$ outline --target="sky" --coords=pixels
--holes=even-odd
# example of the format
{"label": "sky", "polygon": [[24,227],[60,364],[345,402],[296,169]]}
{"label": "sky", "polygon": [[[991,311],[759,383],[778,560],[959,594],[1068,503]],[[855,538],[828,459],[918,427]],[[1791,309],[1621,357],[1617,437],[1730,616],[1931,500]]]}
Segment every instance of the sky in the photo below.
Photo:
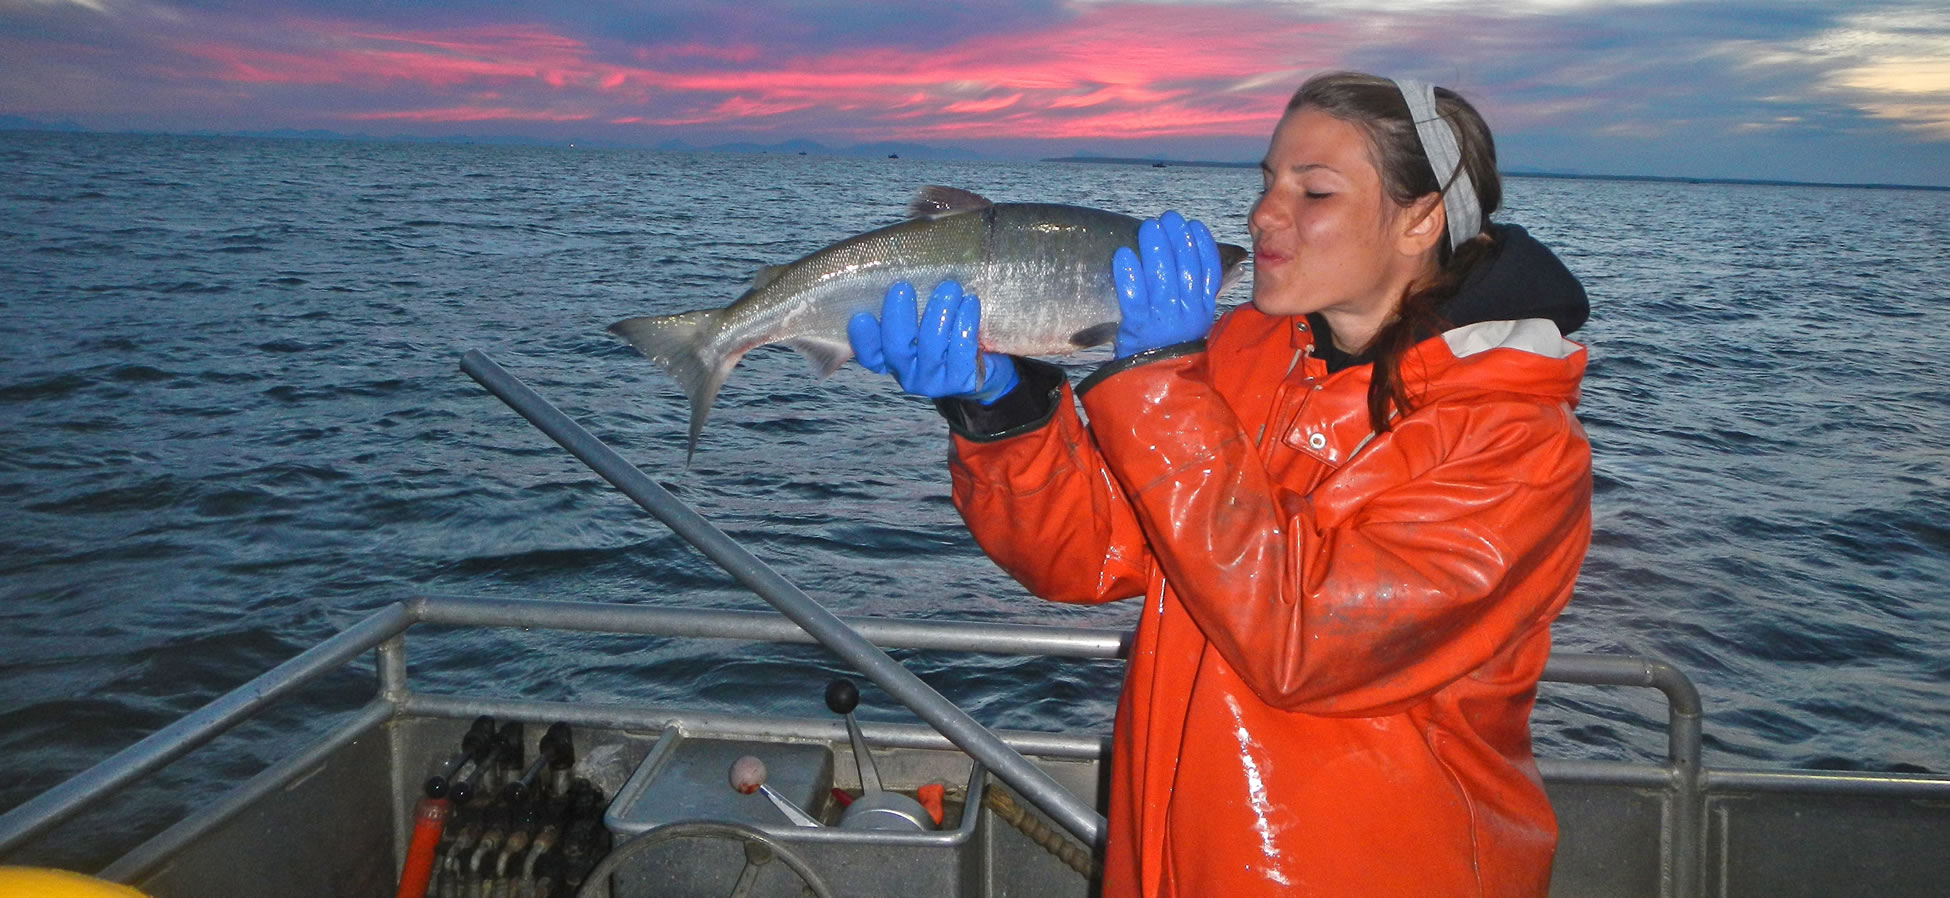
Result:
{"label": "sky", "polygon": [[1429,80],[1469,96],[1491,123],[1505,170],[1950,185],[1950,4],[1940,0],[1666,2],[1662,0],[1348,0],[1204,2],[781,0],[586,0],[546,5],[503,0],[0,0],[0,114],[103,130],[182,131],[322,130],[377,136],[515,137],[641,145],[811,140],[835,147],[892,140],[958,148],[1006,159],[1089,153],[1228,161],[1257,160],[1288,96],[1310,72],[1345,68]]}

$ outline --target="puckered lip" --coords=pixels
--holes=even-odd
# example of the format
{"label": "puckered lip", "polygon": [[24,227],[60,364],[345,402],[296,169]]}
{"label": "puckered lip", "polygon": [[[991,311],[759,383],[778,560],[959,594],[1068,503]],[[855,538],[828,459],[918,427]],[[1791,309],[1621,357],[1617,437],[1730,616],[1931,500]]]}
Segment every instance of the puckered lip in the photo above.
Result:
{"label": "puckered lip", "polygon": [[1253,252],[1253,261],[1256,268],[1280,265],[1291,260],[1292,256],[1275,252],[1262,248],[1256,247]]}

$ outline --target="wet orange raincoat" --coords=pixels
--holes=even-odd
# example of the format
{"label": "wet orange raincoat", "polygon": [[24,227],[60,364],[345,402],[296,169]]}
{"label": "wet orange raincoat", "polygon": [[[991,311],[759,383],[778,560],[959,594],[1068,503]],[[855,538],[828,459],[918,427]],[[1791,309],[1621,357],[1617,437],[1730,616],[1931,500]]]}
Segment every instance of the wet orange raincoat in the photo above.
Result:
{"label": "wet orange raincoat", "polygon": [[951,460],[954,500],[984,551],[1040,597],[1072,603],[1144,597],[1117,717],[1110,782],[1105,896],[1544,896],[1556,827],[1531,754],[1528,717],[1549,648],[1548,625],[1568,599],[1589,539],[1590,464],[1587,440],[1573,413],[1586,353],[1545,319],[1479,321],[1418,343],[1400,366],[1416,405],[1383,434],[1369,429],[1367,364],[1327,373],[1306,318],[1266,316],[1245,305],[1223,317],[1204,345],[1182,344],[1083,384],[1087,426],[1061,383],[1049,421],[980,440],[958,427]]}

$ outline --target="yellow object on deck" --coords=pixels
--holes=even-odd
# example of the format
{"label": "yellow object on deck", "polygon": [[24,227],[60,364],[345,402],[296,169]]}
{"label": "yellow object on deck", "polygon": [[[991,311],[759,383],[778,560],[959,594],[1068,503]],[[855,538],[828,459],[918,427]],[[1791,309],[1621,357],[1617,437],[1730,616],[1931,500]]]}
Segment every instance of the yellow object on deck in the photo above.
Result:
{"label": "yellow object on deck", "polygon": [[127,886],[64,870],[7,866],[0,866],[0,898],[145,898],[144,894]]}

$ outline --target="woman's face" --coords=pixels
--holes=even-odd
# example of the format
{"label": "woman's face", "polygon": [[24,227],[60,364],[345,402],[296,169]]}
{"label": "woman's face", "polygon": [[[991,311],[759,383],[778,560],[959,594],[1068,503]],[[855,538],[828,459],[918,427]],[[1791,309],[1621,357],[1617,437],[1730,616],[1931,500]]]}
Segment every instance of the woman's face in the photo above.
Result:
{"label": "woman's face", "polygon": [[1359,127],[1315,109],[1305,108],[1286,114],[1275,131],[1262,165],[1263,189],[1249,216],[1255,263],[1252,302],[1262,312],[1273,315],[1325,314],[1344,348],[1359,348],[1387,321],[1412,281],[1436,269],[1435,244],[1424,233],[1432,224],[1439,238],[1442,217],[1425,201],[1404,210],[1385,195],[1366,134]]}

